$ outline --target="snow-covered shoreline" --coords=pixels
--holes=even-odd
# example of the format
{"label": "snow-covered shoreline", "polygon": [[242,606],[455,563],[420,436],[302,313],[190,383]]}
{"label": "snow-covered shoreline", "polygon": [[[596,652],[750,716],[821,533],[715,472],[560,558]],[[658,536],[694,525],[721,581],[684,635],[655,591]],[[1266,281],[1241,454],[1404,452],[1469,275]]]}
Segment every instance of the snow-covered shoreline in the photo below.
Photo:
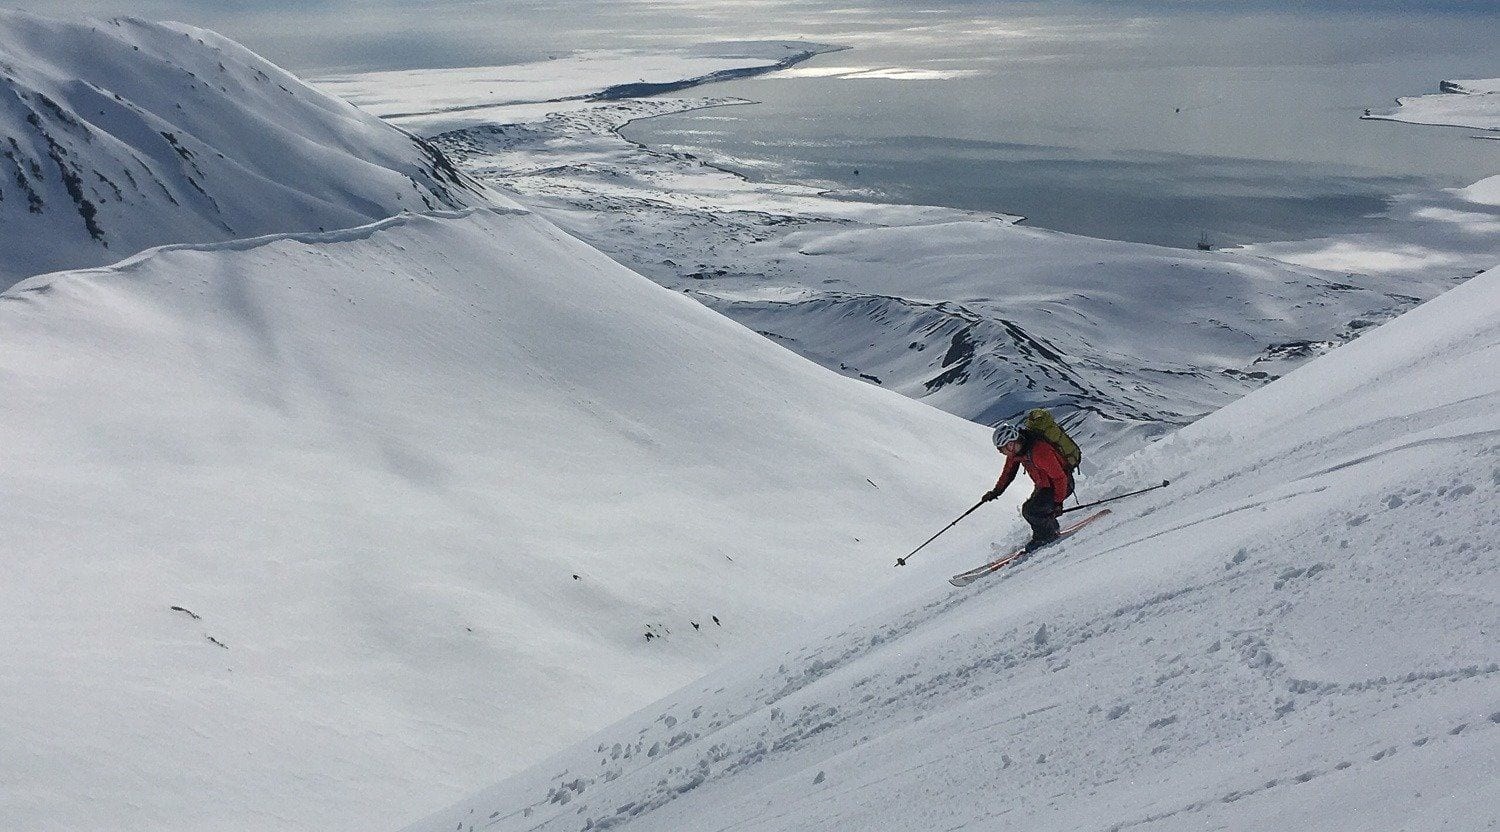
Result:
{"label": "snow-covered shoreline", "polygon": [[524,123],[564,111],[586,108],[596,102],[677,91],[717,82],[783,70],[821,55],[846,50],[845,46],[798,41],[751,41],[713,43],[667,51],[598,50],[576,53],[541,62],[501,66],[366,72],[314,79],[313,83],[387,120],[426,136],[474,126]]}
{"label": "snow-covered shoreline", "polygon": [[[1370,253],[1386,240],[1318,256],[1308,244],[1288,253],[1283,264],[1271,250],[1203,253],[1080,237],[1016,225],[1018,217],[926,206],[890,204],[819,187],[755,180],[698,155],[635,143],[620,133],[632,121],[704,107],[744,105],[744,99],[655,99],[572,110],[516,125],[471,128],[442,134],[432,139],[467,172],[504,190],[636,271],[690,295],[827,367],[922,399],[966,418],[992,422],[1039,403],[1062,409],[1094,446],[1117,444],[1117,452],[1211,411],[1319,353],[1494,263],[1484,238],[1446,230],[1445,219],[1489,217],[1493,209],[1464,205],[1452,195],[1411,208],[1457,252],[1423,258],[1407,239],[1388,241],[1404,253],[1386,261]],[[1139,326],[1153,315],[1116,293],[1119,279],[1151,288],[1133,297],[1171,297],[1181,309],[1196,308],[1193,294],[1228,285],[1244,290],[1215,310]],[[1201,330],[1201,353],[1162,354],[1156,347],[1161,326]],[[1258,310],[1254,320],[1226,320],[1221,313],[1238,305]],[[1074,297],[1112,298],[1082,315]],[[1178,279],[1203,270],[1226,277],[1208,282]],[[1240,282],[1252,270],[1265,277]]]}
{"label": "snow-covered shoreline", "polygon": [[1370,113],[1362,117],[1371,120],[1385,120],[1421,125],[1487,131],[1475,137],[1483,139],[1500,139],[1500,79],[1445,80],[1439,83],[1439,93],[1397,97],[1397,109],[1388,113]]}

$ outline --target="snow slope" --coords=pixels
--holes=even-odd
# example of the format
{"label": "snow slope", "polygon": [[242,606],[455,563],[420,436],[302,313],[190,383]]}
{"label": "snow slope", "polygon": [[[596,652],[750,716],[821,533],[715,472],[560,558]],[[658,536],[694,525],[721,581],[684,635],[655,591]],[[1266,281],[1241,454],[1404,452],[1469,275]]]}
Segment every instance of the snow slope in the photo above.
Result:
{"label": "snow slope", "polygon": [[1500,532],[1500,271],[1487,272],[1124,460],[1089,497],[1169,476],[1172,488],[1119,504],[1115,516],[1019,567],[960,591],[946,586],[945,575],[971,563],[989,528],[970,526],[889,587],[752,659],[721,669],[544,763],[410,828],[415,832],[466,830],[686,830],[933,829],[1120,830],[1283,829],[1478,830],[1500,824],[1500,574],[1495,565]]}
{"label": "snow slope", "polygon": [[0,230],[0,289],[39,272],[103,264],[163,243],[215,241],[281,232],[351,227],[409,210],[456,208],[486,201],[485,189],[458,173],[431,145],[299,80],[232,41],[193,26],[128,19],[63,21],[0,9]]}
{"label": "snow slope", "polygon": [[686,152],[642,149],[615,132],[629,120],[736,100],[691,101],[651,99],[571,111],[528,124],[457,131],[433,139],[464,170],[499,187],[638,272],[690,295],[817,362],[979,422],[993,423],[1038,405],[1054,407],[1090,446],[1127,449],[1221,407],[1307,359],[1500,260],[1493,236],[1469,235],[1442,222],[1465,247],[1434,252],[1429,270],[1418,273],[1366,270],[1349,257],[1326,270],[1237,253],[1203,252],[1093,239],[1016,225],[1013,217],[840,198],[810,187],[746,181]]}
{"label": "snow slope", "polygon": [[111,268],[34,276],[0,295],[0,418],[12,438],[0,450],[0,527],[6,530],[0,600],[0,829],[364,830],[428,812],[611,721],[834,604],[850,590],[889,579],[889,560],[975,499],[995,473],[984,429],[813,365],[692,301],[636,275],[526,211],[475,209],[442,216],[404,216],[355,229],[152,250]]}
{"label": "snow slope", "polygon": [[[1398,108],[1389,114],[1370,114],[1364,118],[1388,120],[1419,124],[1460,127],[1491,131],[1500,131],[1500,79],[1443,80],[1438,94],[1401,97],[1397,99]],[[1491,134],[1483,138],[1500,138],[1500,134]]]}

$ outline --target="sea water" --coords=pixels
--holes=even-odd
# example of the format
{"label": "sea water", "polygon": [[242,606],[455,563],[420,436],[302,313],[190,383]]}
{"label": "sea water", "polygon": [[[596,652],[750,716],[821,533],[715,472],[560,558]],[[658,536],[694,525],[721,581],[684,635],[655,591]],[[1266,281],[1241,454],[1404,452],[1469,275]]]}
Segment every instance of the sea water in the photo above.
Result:
{"label": "sea water", "polygon": [[1388,113],[1396,95],[1435,92],[1439,79],[1500,75],[1500,30],[1493,15],[1376,15],[1259,10],[1254,16],[1175,16],[1151,9],[1134,17],[1015,17],[992,13],[1003,4],[947,4],[920,21],[935,32],[910,25],[911,13],[843,29],[831,22],[810,35],[838,43],[841,33],[855,46],[771,75],[705,86],[697,94],[740,97],[757,102],[637,121],[622,132],[633,141],[695,153],[752,178],[814,184],[851,198],[931,204],[1022,215],[1030,224],[1084,235],[1185,247],[1300,239],[1379,226],[1392,195],[1466,185],[1500,170],[1500,141],[1475,139],[1473,130],[1416,126],[1360,118],[1366,109]]}

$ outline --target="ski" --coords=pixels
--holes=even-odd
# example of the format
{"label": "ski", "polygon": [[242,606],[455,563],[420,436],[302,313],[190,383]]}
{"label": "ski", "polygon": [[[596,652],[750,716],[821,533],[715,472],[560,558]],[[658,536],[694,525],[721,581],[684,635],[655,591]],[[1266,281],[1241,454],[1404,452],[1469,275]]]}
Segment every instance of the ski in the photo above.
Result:
{"label": "ski", "polygon": [[[1012,552],[974,569],[961,573],[950,578],[949,582],[956,587],[963,587],[988,574],[1021,559],[1028,554],[1024,546]],[[1095,521],[1111,513],[1110,509],[1103,509],[1075,523],[1060,530],[1058,537],[1045,545],[1051,545],[1075,533]]]}

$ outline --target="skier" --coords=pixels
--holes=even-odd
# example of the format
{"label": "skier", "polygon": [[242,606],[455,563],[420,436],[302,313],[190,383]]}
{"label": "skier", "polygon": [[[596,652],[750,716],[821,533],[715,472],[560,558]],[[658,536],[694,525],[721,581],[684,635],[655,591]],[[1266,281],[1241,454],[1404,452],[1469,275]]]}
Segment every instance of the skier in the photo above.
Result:
{"label": "skier", "polygon": [[1065,500],[1073,492],[1073,480],[1067,463],[1058,448],[1039,433],[1010,424],[1003,424],[994,429],[993,444],[1006,458],[1005,466],[995,486],[982,497],[982,502],[989,502],[1001,496],[1014,479],[1018,468],[1024,468],[1034,484],[1034,491],[1022,506],[1022,515],[1032,528],[1032,537],[1025,547],[1029,552],[1058,538],[1060,524],[1057,518]]}

